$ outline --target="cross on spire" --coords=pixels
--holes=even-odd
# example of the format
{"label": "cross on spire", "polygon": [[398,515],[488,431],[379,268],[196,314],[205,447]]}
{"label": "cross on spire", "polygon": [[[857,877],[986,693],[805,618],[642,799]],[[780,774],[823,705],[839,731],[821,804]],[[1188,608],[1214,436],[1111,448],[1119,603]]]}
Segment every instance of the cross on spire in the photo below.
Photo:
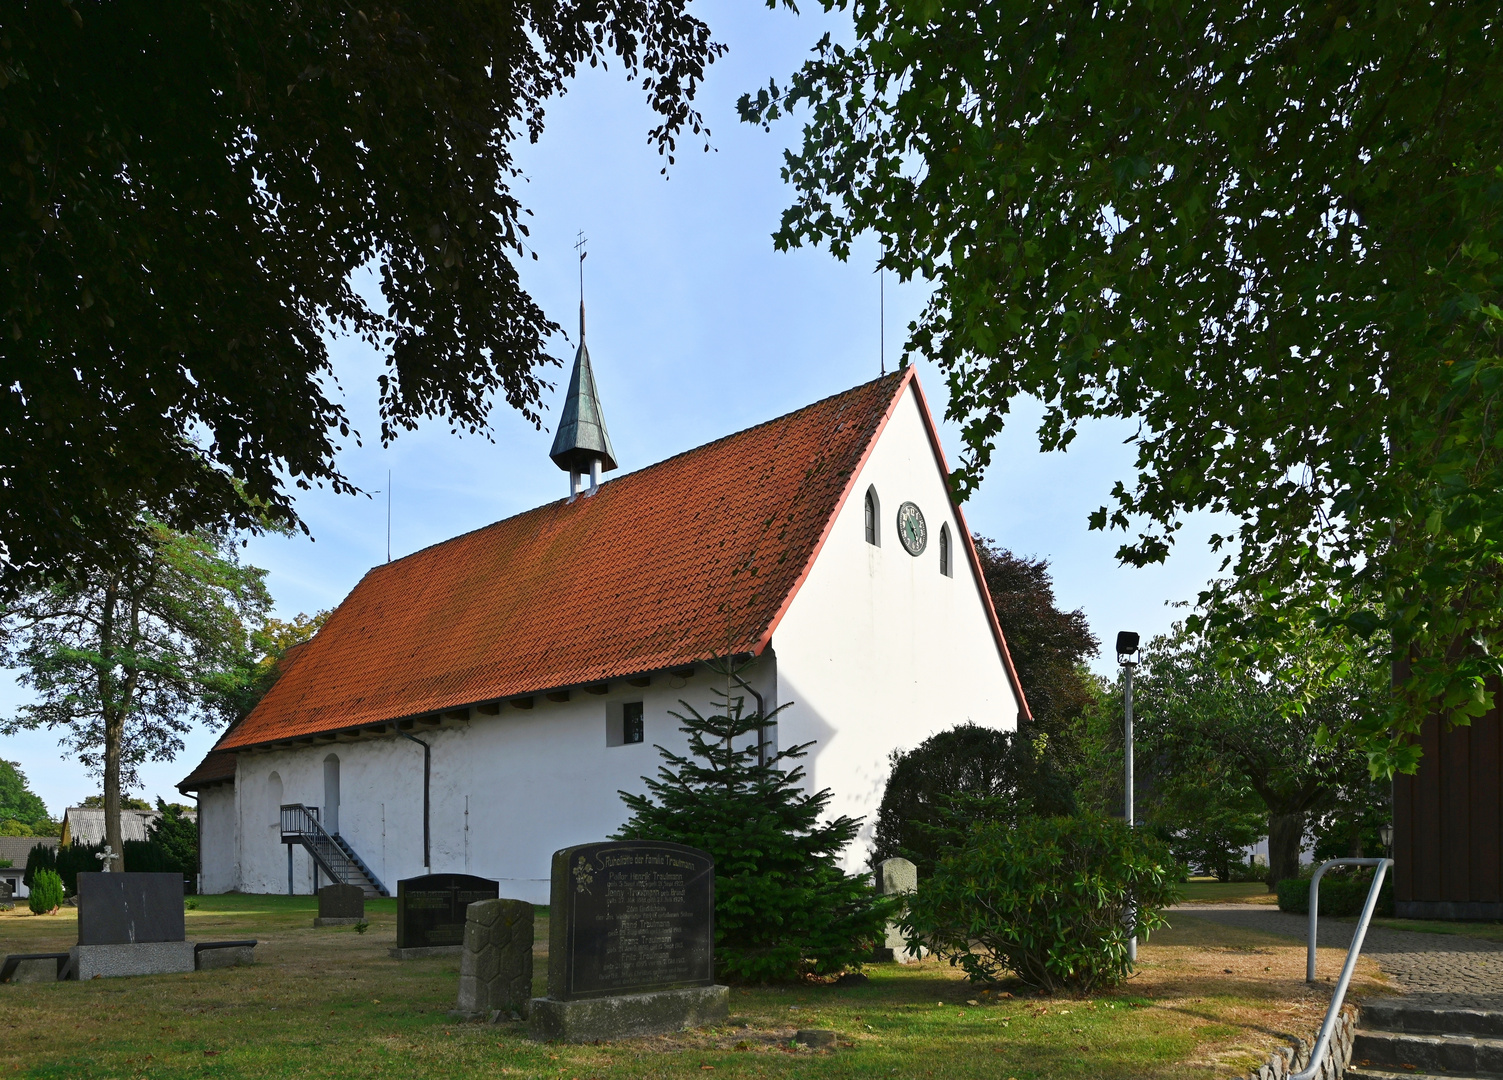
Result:
{"label": "cross on spire", "polygon": [[583,286],[583,269],[584,261],[587,256],[587,248],[588,239],[581,230],[577,234],[577,238],[574,248],[578,252],[579,268],[580,320],[580,338],[583,343],[585,329]]}

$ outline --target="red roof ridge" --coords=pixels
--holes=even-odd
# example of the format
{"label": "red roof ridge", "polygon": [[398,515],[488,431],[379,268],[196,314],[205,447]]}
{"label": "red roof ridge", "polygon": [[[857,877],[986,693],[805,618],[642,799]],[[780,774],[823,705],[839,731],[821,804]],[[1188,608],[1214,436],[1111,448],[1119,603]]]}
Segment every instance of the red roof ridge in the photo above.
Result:
{"label": "red roof ridge", "polygon": [[[634,478],[656,469],[670,465],[685,457],[709,451],[727,441],[744,437],[766,427],[783,422],[798,415],[887,380],[901,379],[910,368],[905,368],[833,394],[775,417],[732,432],[635,469],[620,471],[616,476],[602,480],[600,488]],[[584,504],[585,495],[571,499],[564,496],[433,543],[390,561],[373,565],[362,577],[435,549],[507,524],[551,508]]]}

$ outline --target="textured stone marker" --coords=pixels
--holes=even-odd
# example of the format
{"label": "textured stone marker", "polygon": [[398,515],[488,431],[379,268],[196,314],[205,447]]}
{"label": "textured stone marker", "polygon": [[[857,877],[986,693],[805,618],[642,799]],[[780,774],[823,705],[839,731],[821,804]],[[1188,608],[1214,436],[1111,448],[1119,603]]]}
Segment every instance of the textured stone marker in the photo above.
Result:
{"label": "textured stone marker", "polygon": [[471,903],[467,909],[456,1012],[470,1018],[494,1018],[497,1014],[526,1013],[531,995],[533,975],[534,915],[533,905],[519,900],[497,899]]}
{"label": "textured stone marker", "polygon": [[318,915],[314,921],[314,927],[342,926],[351,925],[364,921],[364,892],[359,886],[335,883],[318,889]]}
{"label": "textured stone marker", "polygon": [[[905,858],[893,858],[884,861],[878,865],[875,875],[877,888],[880,893],[886,896],[913,894],[917,889],[917,870],[915,864]],[[917,957],[911,953],[896,922],[888,922],[883,943],[875,950],[874,959],[880,962],[896,961],[907,963],[915,962],[923,956],[923,949]]]}
{"label": "textured stone marker", "polygon": [[723,1022],[728,1014],[728,988],[713,984],[714,863],[708,853],[680,845],[645,841],[588,844],[559,850],[552,860],[548,997],[533,999],[529,1015],[533,1039],[577,1042],[665,1033]]}
{"label": "textured stone marker", "polygon": [[499,882],[465,874],[434,874],[398,881],[397,943],[390,955],[401,960],[459,953],[463,941],[468,904],[499,897]]}

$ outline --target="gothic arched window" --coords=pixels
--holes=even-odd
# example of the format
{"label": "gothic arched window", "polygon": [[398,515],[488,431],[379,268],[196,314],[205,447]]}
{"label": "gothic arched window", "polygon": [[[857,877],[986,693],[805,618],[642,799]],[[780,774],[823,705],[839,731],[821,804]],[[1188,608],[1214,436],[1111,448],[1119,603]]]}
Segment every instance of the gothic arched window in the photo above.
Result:
{"label": "gothic arched window", "polygon": [[940,570],[944,576],[953,576],[951,541],[949,529],[947,524],[943,524],[940,531],[939,540],[939,548]]}
{"label": "gothic arched window", "polygon": [[865,497],[864,507],[865,513],[865,538],[868,543],[880,547],[880,507],[878,497],[874,487],[868,487]]}

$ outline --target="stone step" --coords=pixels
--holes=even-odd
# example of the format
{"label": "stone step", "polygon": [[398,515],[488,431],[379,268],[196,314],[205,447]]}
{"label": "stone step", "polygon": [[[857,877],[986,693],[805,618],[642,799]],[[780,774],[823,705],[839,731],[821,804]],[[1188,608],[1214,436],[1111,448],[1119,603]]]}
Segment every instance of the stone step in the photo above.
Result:
{"label": "stone step", "polygon": [[1480,1074],[1503,1074],[1503,1039],[1461,1034],[1429,1034],[1410,1032],[1377,1031],[1363,1028],[1355,1033],[1351,1060],[1363,1067],[1399,1067],[1402,1072],[1425,1071],[1473,1076]]}
{"label": "stone step", "polygon": [[1363,1027],[1381,1031],[1441,1034],[1459,1034],[1503,1038],[1503,1010],[1417,1004],[1396,1000],[1381,1000],[1364,1003],[1361,1022]]}
{"label": "stone step", "polygon": [[1463,1074],[1451,1073],[1402,1071],[1394,1072],[1378,1068],[1353,1065],[1348,1067],[1344,1074],[1344,1080],[1503,1080],[1503,1074],[1473,1072]]}

